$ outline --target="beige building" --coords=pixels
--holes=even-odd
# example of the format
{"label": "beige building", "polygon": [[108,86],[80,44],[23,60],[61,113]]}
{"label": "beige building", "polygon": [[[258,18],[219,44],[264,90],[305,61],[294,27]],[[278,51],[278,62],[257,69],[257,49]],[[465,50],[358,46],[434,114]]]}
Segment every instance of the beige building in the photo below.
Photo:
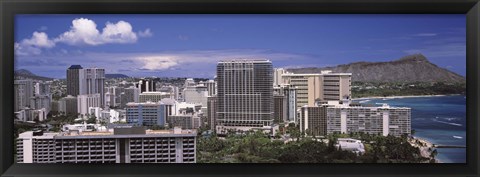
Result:
{"label": "beige building", "polygon": [[351,73],[331,73],[331,71],[323,71],[318,74],[300,74],[286,73],[282,75],[286,83],[296,88],[297,105],[297,109],[299,109],[303,106],[307,105],[310,106],[314,106],[316,100],[335,100],[350,99],[351,95],[351,91],[350,87],[351,83]]}
{"label": "beige building", "polygon": [[165,98],[172,98],[172,95],[170,93],[166,92],[144,92],[139,94],[139,101],[140,103],[151,102],[156,102],[160,101]]}

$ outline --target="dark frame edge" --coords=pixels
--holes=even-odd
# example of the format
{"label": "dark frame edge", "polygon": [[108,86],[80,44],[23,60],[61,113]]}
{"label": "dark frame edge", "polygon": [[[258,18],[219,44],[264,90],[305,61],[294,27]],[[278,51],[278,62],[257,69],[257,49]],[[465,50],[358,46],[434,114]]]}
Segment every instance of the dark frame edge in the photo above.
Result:
{"label": "dark frame edge", "polygon": [[[479,23],[480,19],[480,3],[476,3],[466,14],[467,22],[467,81],[467,93],[470,99],[466,99],[470,112],[467,112],[468,117],[479,118],[478,109],[478,103],[480,99],[479,88],[480,78],[479,64],[480,50],[479,52],[480,37],[479,33],[480,29]],[[0,40],[0,52],[1,56],[0,65],[0,86],[9,85],[13,85],[13,49],[12,45],[14,41],[12,35],[14,30],[14,26],[9,24],[14,21],[14,11],[7,7],[3,0],[0,4],[1,17],[0,26],[2,37]],[[3,140],[0,141],[0,174],[16,176],[15,170],[19,170],[17,164],[13,164],[13,157],[10,153],[13,149],[13,132],[11,131],[13,127],[13,121],[9,119],[0,118],[0,136]],[[478,165],[479,154],[477,150],[480,146],[480,142],[475,142],[474,138],[478,138],[478,129],[480,126],[478,119],[474,119],[471,123],[467,140],[469,141],[468,155],[467,159],[469,172],[464,175],[454,175],[457,176],[479,176]],[[10,88],[0,87],[0,112],[2,117],[9,116],[10,111],[5,110],[13,110],[12,106],[4,103],[1,99],[13,100],[12,91],[13,87]],[[384,176],[383,175],[368,175],[358,175],[361,176]],[[475,133],[475,137],[470,136],[472,132]],[[407,174],[393,176],[408,176]],[[426,176],[438,176],[436,175],[423,175]],[[227,175],[231,177],[236,175]],[[14,2],[9,0],[9,3]],[[335,175],[338,176],[345,176],[343,175]],[[440,176],[447,176],[445,175],[437,175]],[[7,49],[12,51],[5,51]],[[17,167],[12,169],[11,167]]]}
{"label": "dark frame edge", "polygon": [[[466,33],[467,35],[467,54],[467,94],[468,96],[467,101],[467,105],[470,105],[468,109],[471,111],[467,112],[467,117],[471,118],[473,124],[468,131],[467,146],[467,162],[476,175],[476,176],[480,176],[479,165],[478,161],[480,158],[479,150],[478,149],[480,146],[480,141],[478,141],[479,130],[477,129],[480,127],[479,114],[478,109],[480,97],[479,91],[480,79],[480,61],[479,63],[480,55],[480,9],[480,2],[478,2],[466,13],[467,23]],[[471,136],[473,134],[478,137]]]}

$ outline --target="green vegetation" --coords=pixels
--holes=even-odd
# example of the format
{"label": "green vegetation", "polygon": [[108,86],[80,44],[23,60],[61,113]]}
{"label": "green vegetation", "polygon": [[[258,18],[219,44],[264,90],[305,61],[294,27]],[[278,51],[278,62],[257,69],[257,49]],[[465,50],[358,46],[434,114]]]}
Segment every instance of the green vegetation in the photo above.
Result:
{"label": "green vegetation", "polygon": [[455,83],[433,82],[432,83],[426,82],[414,82],[406,83],[402,82],[388,83],[364,82],[352,82],[352,98],[368,97],[377,96],[383,97],[390,96],[421,95],[436,95],[459,94],[465,94],[466,90],[466,83]]}
{"label": "green vegetation", "polygon": [[[419,148],[413,147],[407,142],[408,136],[399,137],[389,136],[385,137],[377,135],[359,134],[335,134],[327,136],[324,139],[305,137],[301,135],[293,140],[286,143],[282,140],[272,139],[267,135],[259,131],[257,132],[248,132],[242,135],[229,134],[223,139],[215,135],[208,137],[204,137],[200,136],[197,140],[197,162],[200,163],[408,163],[429,162],[429,159],[421,156]],[[361,155],[335,148],[335,143],[337,139],[343,137],[350,137],[362,140],[365,144],[366,153]],[[286,130],[296,134],[294,127]]]}

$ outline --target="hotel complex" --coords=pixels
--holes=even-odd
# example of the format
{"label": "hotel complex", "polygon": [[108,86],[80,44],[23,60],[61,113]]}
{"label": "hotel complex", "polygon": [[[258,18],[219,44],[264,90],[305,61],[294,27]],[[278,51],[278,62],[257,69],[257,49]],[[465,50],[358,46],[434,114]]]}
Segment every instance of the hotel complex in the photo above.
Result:
{"label": "hotel complex", "polygon": [[20,134],[17,143],[17,162],[20,163],[196,163],[196,138],[197,134],[195,130],[183,130],[179,129],[169,130],[146,130],[141,127],[129,127],[127,128],[116,128],[112,131],[99,132],[73,131],[57,133],[25,132]]}

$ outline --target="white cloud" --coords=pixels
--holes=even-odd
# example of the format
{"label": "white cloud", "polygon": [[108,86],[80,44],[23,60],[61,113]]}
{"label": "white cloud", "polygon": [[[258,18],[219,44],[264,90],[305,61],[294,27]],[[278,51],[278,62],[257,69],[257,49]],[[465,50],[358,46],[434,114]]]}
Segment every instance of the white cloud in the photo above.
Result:
{"label": "white cloud", "polygon": [[21,44],[23,45],[27,45],[41,48],[42,47],[46,48],[50,48],[55,46],[55,43],[52,41],[48,39],[48,35],[46,33],[42,32],[37,32],[35,31],[30,39],[26,39],[22,40]]}
{"label": "white cloud", "polygon": [[93,45],[97,45],[101,44],[99,37],[100,35],[99,31],[97,30],[97,26],[95,22],[91,20],[84,18],[79,18],[81,19],[76,19],[72,21],[72,26],[71,26],[69,31],[65,32],[55,39],[56,42],[63,42],[72,45],[79,45],[84,44]]}
{"label": "white cloud", "polygon": [[134,58],[134,59],[143,63],[143,67],[139,69],[154,70],[163,70],[168,69],[172,67],[176,66],[179,64],[179,60],[174,56],[147,56],[143,57],[138,57]]}
{"label": "white cloud", "polygon": [[43,32],[39,32],[35,31],[32,35],[32,37],[28,39],[24,39],[20,42],[16,42],[14,45],[16,55],[31,55],[29,54],[38,55],[42,53],[41,48],[51,48],[55,46],[55,42],[49,39],[47,34]]}
{"label": "white cloud", "polygon": [[[31,38],[20,41],[15,43],[16,54],[21,55],[38,55],[42,53],[42,48],[53,48],[57,42],[64,43],[70,45],[91,45],[93,46],[105,44],[118,43],[122,44],[127,43],[134,43],[138,40],[137,34],[133,32],[133,28],[131,24],[125,21],[119,21],[116,23],[107,22],[101,33],[97,28],[97,24],[92,20],[85,18],[77,18],[72,21],[72,25],[69,30],[50,40],[48,36],[45,32],[34,32]],[[149,37],[153,35],[148,27],[145,31],[140,31],[138,35],[142,37]],[[47,30],[47,26],[42,26],[39,30]]]}
{"label": "white cloud", "polygon": [[116,23],[107,22],[101,33],[99,31],[95,22],[89,19],[83,18],[72,20],[72,25],[70,30],[60,35],[55,41],[58,42],[62,42],[66,43],[70,45],[98,45],[112,43],[134,43],[137,41],[137,37],[136,33],[132,31],[133,28],[130,23],[124,21],[120,21]]}
{"label": "white cloud", "polygon": [[138,34],[140,37],[149,37],[153,36],[153,34],[149,28],[147,28],[147,29],[143,31],[139,31]]}
{"label": "white cloud", "polygon": [[115,24],[108,22],[107,21],[106,26],[103,30],[101,36],[101,42],[106,43],[133,43],[137,41],[137,35],[131,30],[133,29],[130,23],[124,21],[120,21]]}

